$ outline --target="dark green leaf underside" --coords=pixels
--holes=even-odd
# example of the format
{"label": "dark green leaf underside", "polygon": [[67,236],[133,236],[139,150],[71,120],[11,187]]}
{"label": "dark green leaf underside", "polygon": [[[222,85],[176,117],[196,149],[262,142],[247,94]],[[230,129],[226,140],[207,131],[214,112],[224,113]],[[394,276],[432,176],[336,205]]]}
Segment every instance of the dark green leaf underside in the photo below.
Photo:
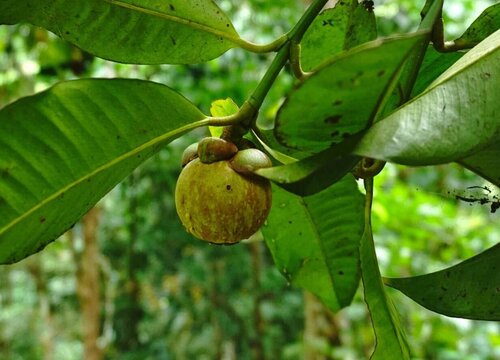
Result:
{"label": "dark green leaf underside", "polygon": [[386,284],[399,290],[423,306],[433,311],[449,316],[482,320],[500,320],[499,296],[500,292],[500,244],[499,244],[455,266],[430,274],[406,278],[388,278],[384,280]]}
{"label": "dark green leaf underside", "polygon": [[103,196],[147,158],[156,152],[165,144],[186,131],[197,126],[194,122],[205,117],[193,104],[166,86],[139,80],[114,80],[95,79],[63,82],[44,92],[20,100],[2,109],[0,115],[0,263],[13,263],[41,249],[69,228]]}
{"label": "dark green leaf underside", "polygon": [[259,175],[265,177],[277,183],[285,189],[295,194],[302,196],[307,196],[319,192],[342,178],[359,162],[360,158],[350,154],[355,146],[361,135],[355,135],[342,143],[334,145],[330,148],[309,157],[284,165],[268,168],[260,169],[255,172]]}
{"label": "dark green leaf underside", "polygon": [[406,36],[374,41],[352,49],[324,64],[313,74],[302,82],[288,97],[278,113],[275,129],[275,134],[278,141],[286,146],[316,152],[323,150],[364,129],[377,115],[394,86],[401,67],[407,55],[411,53],[412,48],[422,40],[422,34],[413,34]]}
{"label": "dark green leaf underside", "polygon": [[163,63],[182,64],[203,62],[215,58],[234,46],[239,37],[230,21],[218,6],[212,0],[171,0],[167,1],[155,0],[140,1],[136,0],[74,0],[70,2],[62,0],[43,1],[35,0],[3,0],[0,4],[0,24],[28,23],[46,28],[62,38],[99,57],[119,62],[143,64],[158,64]]}
{"label": "dark green leaf underside", "polygon": [[296,286],[309,290],[320,298],[331,310],[336,311],[350,303],[359,284],[359,260],[358,247],[363,228],[363,197],[359,192],[355,181],[352,176],[347,176],[338,183],[313,196],[301,197],[291,194],[278,187],[273,187],[273,207],[266,224],[262,229],[267,244],[272,253],[276,266]]}

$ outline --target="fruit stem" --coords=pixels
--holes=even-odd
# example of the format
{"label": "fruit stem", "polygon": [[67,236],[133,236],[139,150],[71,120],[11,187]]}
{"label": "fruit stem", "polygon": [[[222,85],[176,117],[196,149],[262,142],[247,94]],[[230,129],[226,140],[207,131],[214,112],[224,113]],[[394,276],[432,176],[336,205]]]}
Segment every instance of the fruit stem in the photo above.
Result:
{"label": "fruit stem", "polygon": [[247,131],[248,131],[246,127],[242,126],[239,124],[236,124],[225,127],[224,126],[223,132],[221,136],[221,138],[234,144],[238,144]]}
{"label": "fruit stem", "polygon": [[364,157],[351,171],[355,177],[363,179],[368,179],[374,177],[382,171],[386,163],[385,161]]}
{"label": "fruit stem", "polygon": [[[275,45],[279,44],[279,49],[268,69],[253,92],[236,114],[223,117],[208,117],[207,120],[211,126],[227,126],[237,124],[244,130],[243,134],[247,132],[255,122],[260,108],[272,85],[290,57],[290,49],[292,43],[299,44],[307,29],[324,6],[328,0],[315,0],[309,7],[291,30],[285,35],[277,40]],[[227,131],[233,134],[241,133],[241,129],[231,129]],[[233,135],[227,135],[232,137]]]}
{"label": "fruit stem", "polygon": [[431,36],[430,32],[431,32],[435,24],[438,20],[442,10],[444,0],[427,0],[421,13],[422,20],[419,26],[418,30],[429,31],[428,40],[421,42],[414,51],[414,53],[407,61],[405,66],[402,71],[399,82],[400,84],[399,88],[402,95],[400,101],[399,106],[410,99],[412,90],[422,63],[427,46]]}
{"label": "fruit stem", "polygon": [[327,2],[329,0],[315,0],[309,7],[291,30],[286,35],[288,39],[286,43],[279,50],[267,71],[250,97],[247,101],[253,106],[257,108],[260,108],[267,94],[278,75],[290,57],[290,48],[292,43],[300,43],[304,34],[313,21]]}
{"label": "fruit stem", "polygon": [[310,25],[329,0],[317,0],[312,3],[299,20],[296,24],[288,34],[288,38],[298,43],[300,43],[305,32],[306,32]]}
{"label": "fruit stem", "polygon": [[273,60],[263,77],[249,98],[246,102],[251,106],[257,109],[260,108],[272,85],[288,60],[289,56],[290,42],[288,41],[280,49]]}

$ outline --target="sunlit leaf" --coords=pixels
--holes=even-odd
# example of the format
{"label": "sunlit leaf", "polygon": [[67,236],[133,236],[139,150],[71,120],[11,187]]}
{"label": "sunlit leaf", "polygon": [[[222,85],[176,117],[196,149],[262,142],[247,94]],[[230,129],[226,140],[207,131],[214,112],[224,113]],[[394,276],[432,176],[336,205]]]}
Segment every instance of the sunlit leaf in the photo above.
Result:
{"label": "sunlit leaf", "polygon": [[374,13],[355,0],[337,2],[335,7],[326,9],[320,14],[315,19],[305,34],[301,43],[302,52],[301,61],[302,68],[307,72],[318,66],[327,59],[345,50],[376,38],[377,34],[375,18]]}
{"label": "sunlit leaf", "polygon": [[267,244],[273,256],[276,265],[293,285],[306,289],[318,296],[331,310],[336,311],[350,303],[359,284],[359,258],[358,247],[363,228],[363,199],[352,176],[347,176],[336,184],[313,196],[301,197],[289,193],[277,187],[273,187],[273,206],[266,224],[262,229]]}
{"label": "sunlit leaf", "polygon": [[500,320],[499,292],[500,288],[500,243],[484,252],[454,266],[434,273],[419,276],[404,278],[385,278],[384,282],[388,285],[399,290],[423,306],[433,311],[449,316],[481,320]]}
{"label": "sunlit leaf", "polygon": [[213,101],[210,108],[210,112],[212,116],[216,117],[220,117],[232,115],[238,112],[239,108],[237,104],[230,98],[225,98],[227,99],[220,99]]}
{"label": "sunlit leaf", "polygon": [[378,114],[395,84],[402,65],[411,51],[422,39],[423,34],[413,34],[371,42],[343,53],[323,65],[289,94],[278,114],[274,131],[278,141],[289,147],[317,152],[323,150],[364,129]]}
{"label": "sunlit leaf", "polygon": [[368,130],[355,152],[360,155],[408,165],[427,165],[445,163],[459,160],[498,142],[500,134],[500,109],[495,98],[500,91],[500,29],[466,54],[431,84],[426,91],[403,107],[377,123]]}
{"label": "sunlit leaf", "polygon": [[139,80],[104,80],[93,79],[63,82],[44,92],[18,100],[0,110],[0,263],[12,263],[38,251],[69,228],[103,196],[136,167],[170,141],[185,132],[200,125],[204,116],[193,104],[166,86]]}
{"label": "sunlit leaf", "polygon": [[37,0],[1,0],[0,5],[0,24],[28,23],[46,28],[62,38],[99,57],[119,62],[143,64],[158,64],[163,63],[182,64],[203,62],[215,58],[236,45],[240,38],[230,21],[221,9],[212,0],[194,0],[190,1],[178,0],[163,1],[159,0],[76,0],[69,1],[57,0],[41,1]]}
{"label": "sunlit leaf", "polygon": [[[213,117],[222,117],[232,115],[238,112],[239,108],[237,104],[230,98],[220,99],[213,101],[210,108],[210,112]],[[223,131],[223,127],[217,126],[209,126],[211,136],[216,137],[220,137]]]}

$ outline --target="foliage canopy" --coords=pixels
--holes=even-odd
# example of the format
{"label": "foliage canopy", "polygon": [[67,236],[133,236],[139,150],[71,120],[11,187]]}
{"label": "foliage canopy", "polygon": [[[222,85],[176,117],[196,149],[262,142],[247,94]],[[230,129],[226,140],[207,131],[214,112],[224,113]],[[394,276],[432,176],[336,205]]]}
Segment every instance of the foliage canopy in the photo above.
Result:
{"label": "foliage canopy", "polygon": [[[216,102],[210,117],[170,87],[151,81],[131,79],[79,79],[61,82],[40,93],[20,99],[0,109],[0,263],[11,264],[37,252],[65,232],[128,174],[172,140],[198,127],[244,128],[246,135],[273,157],[275,166],[255,173],[273,181],[274,208],[261,232],[278,268],[291,283],[315,293],[333,312],[350,305],[361,278],[377,341],[373,359],[396,356],[408,360],[411,352],[385,284],[398,289],[427,308],[446,315],[485,320],[500,320],[497,295],[500,282],[498,245],[455,266],[436,273],[406,278],[381,278],[372,233],[373,179],[386,162],[408,165],[434,165],[458,162],[500,188],[500,112],[494,98],[500,91],[500,3],[487,8],[463,35],[451,42],[443,41],[442,0],[427,0],[418,31],[378,38],[376,20],[369,1],[339,1],[335,7],[321,11],[327,1],[314,0],[290,31],[263,45],[242,39],[226,14],[212,0],[182,1],[138,0],[74,1],[70,7],[63,1],[7,0],[0,4],[0,24],[29,23],[46,29],[95,56],[128,64],[195,64],[209,61],[229,50],[276,54],[258,85],[239,108],[230,100]],[[259,112],[273,84],[287,63],[296,79],[296,86],[287,93],[270,130],[257,121]],[[356,179],[364,181],[365,192],[359,190]],[[498,199],[492,197],[492,213],[497,207]]]}

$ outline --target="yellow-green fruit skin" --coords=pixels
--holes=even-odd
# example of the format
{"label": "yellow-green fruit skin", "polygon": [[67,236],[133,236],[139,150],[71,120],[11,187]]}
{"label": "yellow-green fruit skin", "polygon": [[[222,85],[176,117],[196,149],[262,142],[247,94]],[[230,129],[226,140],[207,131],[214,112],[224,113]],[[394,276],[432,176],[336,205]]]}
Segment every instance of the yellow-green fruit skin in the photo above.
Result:
{"label": "yellow-green fruit skin", "polygon": [[175,198],[177,212],[183,224],[189,233],[200,239],[217,244],[229,244],[236,243],[251,236],[264,224],[271,207],[271,186],[268,180],[262,178],[242,175],[233,170],[227,160],[219,161],[209,164],[202,163],[198,158],[188,163],[181,172],[176,185]]}

